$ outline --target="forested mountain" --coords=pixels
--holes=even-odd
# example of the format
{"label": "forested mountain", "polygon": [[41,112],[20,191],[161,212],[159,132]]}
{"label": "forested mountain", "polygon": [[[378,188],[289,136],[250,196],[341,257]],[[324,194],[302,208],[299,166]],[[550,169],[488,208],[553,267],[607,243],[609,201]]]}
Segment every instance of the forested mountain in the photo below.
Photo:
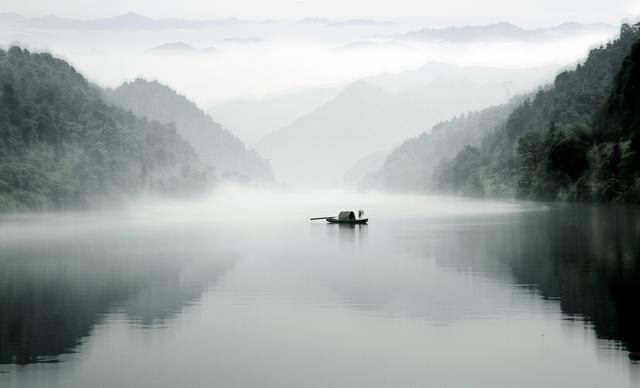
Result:
{"label": "forested mountain", "polygon": [[505,122],[515,107],[522,101],[523,97],[515,97],[509,103],[458,116],[450,120],[438,123],[432,129],[430,133],[424,133],[417,137],[406,141],[390,153],[380,171],[365,177],[361,184],[362,188],[375,188],[393,191],[420,191],[433,190],[432,174],[437,165],[450,156],[455,154],[467,145],[479,146],[484,136],[493,131]]}
{"label": "forested mountain", "polygon": [[146,191],[173,192],[199,188],[208,180],[207,174],[190,145],[177,134],[174,126],[141,119],[126,111],[110,106],[103,101],[100,90],[91,84],[66,62],[44,53],[33,54],[18,47],[13,47],[6,51],[0,50],[0,210],[45,209],[85,206],[120,199],[125,196]]}
{"label": "forested mountain", "polygon": [[270,160],[281,178],[300,184],[339,183],[346,172],[367,155],[377,152],[387,152],[408,137],[415,136],[457,113],[478,110],[507,100],[508,84],[518,91],[529,90],[545,80],[550,80],[556,74],[553,67],[534,69],[505,70],[482,67],[461,67],[439,63],[432,63],[418,69],[394,74],[385,74],[355,82],[347,87],[333,99],[287,126],[264,137],[255,147]]}
{"label": "forested mountain", "polygon": [[556,78],[552,88],[539,91],[533,98],[525,100],[509,117],[505,124],[484,139],[480,147],[466,147],[450,161],[444,161],[434,175],[441,189],[470,195],[515,196],[520,198],[540,200],[555,200],[640,201],[640,129],[638,120],[640,109],[639,77],[640,55],[640,24],[632,26],[624,24],[618,39],[591,51],[587,59],[574,70],[561,73]]}
{"label": "forested mountain", "polygon": [[142,79],[138,79],[133,82],[126,83],[114,90],[106,93],[108,100],[125,109],[130,109],[133,113],[164,123],[175,123],[177,132],[193,146],[201,161],[216,171],[217,176],[244,181],[272,181],[273,175],[269,162],[262,158],[254,150],[247,150],[243,143],[220,125],[214,121],[192,102],[168,87],[155,81],[151,82]]}

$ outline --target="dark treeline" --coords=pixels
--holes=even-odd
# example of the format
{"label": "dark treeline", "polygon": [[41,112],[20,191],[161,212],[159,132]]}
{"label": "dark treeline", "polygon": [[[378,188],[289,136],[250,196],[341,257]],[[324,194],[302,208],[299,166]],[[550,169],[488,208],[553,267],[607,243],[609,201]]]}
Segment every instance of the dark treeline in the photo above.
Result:
{"label": "dark treeline", "polygon": [[203,187],[207,181],[207,171],[203,168],[191,146],[176,133],[175,126],[142,119],[125,110],[108,105],[102,100],[100,89],[92,85],[69,64],[46,53],[31,53],[18,47],[13,47],[6,51],[0,50],[0,209],[7,210],[33,209],[37,210],[85,206],[117,200],[129,195],[147,191],[167,193],[183,192]]}
{"label": "dark treeline", "polygon": [[443,191],[475,196],[514,196],[525,199],[544,200],[610,201],[640,202],[640,24],[632,26],[624,24],[618,39],[591,51],[585,62],[572,71],[564,71],[556,77],[553,87],[541,91],[527,99],[511,113],[505,123],[484,138],[480,146],[468,145],[451,158],[443,158],[432,176],[434,185]]}

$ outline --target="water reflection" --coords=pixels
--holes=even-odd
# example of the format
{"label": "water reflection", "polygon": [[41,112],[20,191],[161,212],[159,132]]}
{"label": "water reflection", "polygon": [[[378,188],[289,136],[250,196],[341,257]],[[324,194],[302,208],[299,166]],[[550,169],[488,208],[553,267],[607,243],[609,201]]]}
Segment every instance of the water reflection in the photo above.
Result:
{"label": "water reflection", "polygon": [[74,353],[79,345],[108,314],[121,314],[128,322],[144,327],[161,326],[180,312],[184,306],[197,300],[210,284],[222,276],[233,262],[228,255],[214,260],[204,260],[207,254],[198,243],[190,247],[172,244],[175,240],[162,231],[150,234],[124,227],[116,233],[108,232],[85,239],[80,235],[62,234],[61,238],[47,240],[36,235],[37,245],[26,241],[14,241],[3,246],[0,258],[0,364],[57,363],[62,355]]}
{"label": "water reflection", "polygon": [[630,360],[640,361],[640,313],[639,307],[640,285],[640,213],[637,208],[612,206],[565,206],[545,215],[537,226],[527,223],[521,223],[521,234],[527,238],[520,238],[517,243],[505,244],[502,252],[496,252],[500,260],[508,264],[519,282],[535,286],[545,298],[559,301],[562,310],[569,319],[583,319],[587,325],[593,326],[598,338],[616,341],[629,351]]}
{"label": "water reflection", "polygon": [[614,341],[609,346],[619,346],[628,350],[630,359],[637,362],[640,358],[640,311],[637,307],[640,293],[640,211],[635,207],[568,205],[559,205],[549,211],[494,218],[489,223],[469,224],[465,227],[424,230],[417,233],[429,234],[428,244],[417,244],[425,257],[436,258],[437,266],[477,274],[499,281],[512,276],[519,286],[541,295],[545,299],[558,303],[567,319],[583,321],[585,326],[594,329],[598,338]]}
{"label": "water reflection", "polygon": [[353,225],[347,224],[326,224],[326,234],[329,241],[336,240],[343,246],[355,246],[360,247],[366,244],[368,229],[369,225],[361,225],[357,224]]}
{"label": "water reflection", "polygon": [[637,380],[635,365],[626,359],[638,360],[640,323],[636,298],[640,293],[640,215],[637,208],[600,206],[553,206],[536,210],[425,215],[398,208],[376,217],[375,224],[349,226],[307,222],[305,215],[320,212],[297,209],[280,222],[250,223],[195,218],[184,221],[101,219],[0,225],[0,364],[11,373],[0,374],[0,386],[84,387],[96,381],[105,386],[175,386],[179,381],[188,386],[264,386],[330,386],[389,386],[390,375],[397,386],[542,386],[556,380],[563,386],[632,386]]}

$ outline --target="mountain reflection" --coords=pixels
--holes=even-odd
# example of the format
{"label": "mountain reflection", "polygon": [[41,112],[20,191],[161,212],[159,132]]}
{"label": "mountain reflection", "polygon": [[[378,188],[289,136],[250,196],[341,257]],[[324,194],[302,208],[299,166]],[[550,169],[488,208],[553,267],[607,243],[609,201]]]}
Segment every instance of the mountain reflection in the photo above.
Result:
{"label": "mountain reflection", "polygon": [[130,323],[146,327],[166,326],[168,320],[180,313],[182,309],[198,300],[203,293],[224,274],[228,267],[218,262],[199,265],[196,270],[181,271],[177,270],[168,272],[166,277],[159,276],[158,281],[153,281],[126,302],[123,307],[125,313]]}
{"label": "mountain reflection", "polygon": [[629,351],[630,360],[640,361],[640,312],[638,308],[638,297],[640,290],[640,216],[636,208],[600,207],[595,206],[586,210],[582,207],[569,206],[546,215],[540,225],[523,224],[524,232],[531,237],[521,240],[518,248],[511,246],[512,252],[506,251],[501,254],[501,260],[509,260],[514,275],[520,282],[537,286],[543,297],[558,299],[563,312],[569,317],[581,317],[592,326],[599,338],[616,341]]}
{"label": "mountain reflection", "polygon": [[431,255],[437,257],[439,266],[476,273],[495,278],[513,277],[518,284],[537,291],[543,298],[559,302],[562,312],[571,320],[583,320],[585,324],[593,328],[598,338],[612,341],[628,351],[631,360],[640,362],[640,312],[637,307],[640,293],[640,212],[637,208],[608,206],[560,205],[547,212],[517,215],[515,220],[508,216],[493,223],[435,232],[430,240],[433,246],[422,246]]}
{"label": "mountain reflection", "polygon": [[[0,364],[25,364],[61,361],[59,356],[74,353],[83,340],[90,335],[94,327],[103,322],[108,315],[122,314],[129,323],[145,326],[164,325],[186,305],[198,299],[209,285],[225,273],[231,261],[227,259],[213,260],[202,254],[200,246],[194,245],[189,249],[171,245],[171,239],[164,239],[161,234],[152,240],[147,236],[131,235],[129,230],[108,238],[93,235],[86,239],[61,239],[42,242],[36,247],[28,243],[4,247],[0,260]],[[149,243],[157,249],[142,249]]]}

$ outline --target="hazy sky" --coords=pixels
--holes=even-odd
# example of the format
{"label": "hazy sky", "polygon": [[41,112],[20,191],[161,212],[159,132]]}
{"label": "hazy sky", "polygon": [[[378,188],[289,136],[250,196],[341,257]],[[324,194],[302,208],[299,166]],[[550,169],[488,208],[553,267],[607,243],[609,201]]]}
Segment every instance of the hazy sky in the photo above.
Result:
{"label": "hazy sky", "polygon": [[546,25],[564,21],[594,22],[599,21],[618,23],[621,19],[640,15],[640,1],[636,0],[481,0],[307,0],[216,0],[190,0],[172,1],[150,0],[2,0],[0,12],[17,12],[29,16],[40,16],[48,14],[80,18],[96,18],[115,15],[131,11],[153,17],[216,18],[233,16],[256,19],[273,18],[295,18],[307,16],[318,16],[338,18],[369,17],[384,19],[421,19],[434,25],[443,24],[478,23],[497,21],[511,21],[525,26]]}

